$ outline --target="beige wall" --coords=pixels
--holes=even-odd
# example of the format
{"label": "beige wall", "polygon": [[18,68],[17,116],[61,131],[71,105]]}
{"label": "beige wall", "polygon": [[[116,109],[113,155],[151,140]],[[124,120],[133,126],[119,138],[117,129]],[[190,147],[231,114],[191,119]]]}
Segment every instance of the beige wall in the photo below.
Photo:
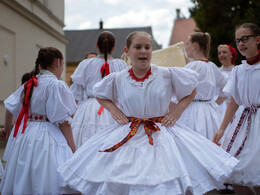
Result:
{"label": "beige wall", "polygon": [[[57,48],[62,52],[65,58],[65,50],[67,41],[64,36],[63,28],[64,26],[64,0],[17,0],[13,1],[7,0],[0,0],[0,76],[1,80],[0,85],[0,126],[4,125],[4,114],[5,110],[3,105],[3,101],[21,85],[21,78],[24,73],[30,71],[34,68],[34,64],[39,48],[42,47],[52,46]],[[63,79],[65,80],[65,75],[63,75]]]}

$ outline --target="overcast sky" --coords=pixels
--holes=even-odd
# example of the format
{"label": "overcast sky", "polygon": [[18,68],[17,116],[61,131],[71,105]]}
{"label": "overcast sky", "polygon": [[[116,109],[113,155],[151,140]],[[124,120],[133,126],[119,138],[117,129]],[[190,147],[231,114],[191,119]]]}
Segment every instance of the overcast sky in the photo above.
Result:
{"label": "overcast sky", "polygon": [[103,28],[117,28],[140,27],[152,26],[153,36],[158,43],[163,45],[163,49],[168,46],[173,25],[173,23],[176,17],[176,9],[180,8],[182,13],[186,18],[190,16],[188,9],[194,5],[190,0],[65,0],[65,30],[86,29],[98,29],[100,18],[103,22]]}

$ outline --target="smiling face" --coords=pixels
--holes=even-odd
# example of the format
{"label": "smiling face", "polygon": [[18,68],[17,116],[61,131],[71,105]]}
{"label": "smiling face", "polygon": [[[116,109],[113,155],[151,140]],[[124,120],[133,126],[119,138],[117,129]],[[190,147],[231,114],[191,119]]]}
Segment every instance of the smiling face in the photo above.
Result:
{"label": "smiling face", "polygon": [[131,64],[135,70],[139,71],[145,71],[149,69],[152,55],[152,42],[149,36],[148,36],[144,34],[136,34],[133,38],[129,47],[125,48],[125,53],[130,57],[131,63]]}
{"label": "smiling face", "polygon": [[221,46],[219,46],[218,49],[218,56],[219,60],[223,66],[231,66],[232,64],[232,55],[228,47],[223,45]]}
{"label": "smiling face", "polygon": [[260,36],[256,36],[248,37],[248,38],[247,42],[243,43],[240,39],[246,36],[254,35],[249,28],[240,28],[236,30],[235,36],[236,40],[240,40],[240,41],[237,45],[237,47],[240,53],[247,58],[251,58],[257,55],[258,53],[258,48],[257,50],[258,45],[260,42]]}

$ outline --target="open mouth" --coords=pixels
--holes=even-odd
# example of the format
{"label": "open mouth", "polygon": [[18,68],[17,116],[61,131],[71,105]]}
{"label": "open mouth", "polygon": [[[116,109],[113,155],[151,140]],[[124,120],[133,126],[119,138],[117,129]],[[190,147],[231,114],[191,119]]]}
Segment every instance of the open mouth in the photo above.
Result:
{"label": "open mouth", "polygon": [[145,57],[139,57],[139,60],[143,61],[148,59]]}
{"label": "open mouth", "polygon": [[241,47],[238,49],[242,52],[246,51],[248,49],[245,47]]}

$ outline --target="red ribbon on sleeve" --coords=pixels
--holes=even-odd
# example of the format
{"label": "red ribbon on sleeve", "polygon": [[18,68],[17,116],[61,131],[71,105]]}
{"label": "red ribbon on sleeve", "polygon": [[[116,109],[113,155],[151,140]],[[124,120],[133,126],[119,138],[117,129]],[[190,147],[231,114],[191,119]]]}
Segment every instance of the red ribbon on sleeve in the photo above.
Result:
{"label": "red ribbon on sleeve", "polygon": [[33,76],[30,80],[25,83],[24,88],[26,87],[26,92],[24,101],[23,106],[20,112],[15,124],[15,128],[14,132],[13,137],[16,137],[17,134],[23,117],[24,117],[24,122],[23,126],[22,133],[23,134],[26,128],[27,121],[28,117],[29,109],[29,96],[30,92],[33,87],[33,86],[37,86],[37,77]]}

